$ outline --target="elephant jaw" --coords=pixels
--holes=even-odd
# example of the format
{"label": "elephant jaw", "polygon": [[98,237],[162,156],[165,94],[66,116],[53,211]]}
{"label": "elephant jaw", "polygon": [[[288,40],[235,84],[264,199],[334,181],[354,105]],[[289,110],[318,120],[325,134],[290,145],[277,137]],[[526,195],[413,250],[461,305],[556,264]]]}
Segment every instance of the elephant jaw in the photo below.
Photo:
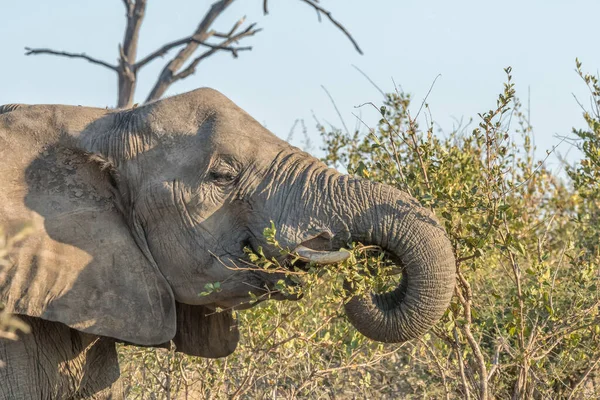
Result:
{"label": "elephant jaw", "polygon": [[[249,303],[246,297],[238,299],[231,299],[219,302],[219,307],[232,308],[238,310],[242,310],[250,308],[266,300],[300,300],[302,295],[296,295],[283,292],[274,288],[283,280],[287,286],[301,285],[298,283],[294,282],[286,272],[278,272],[254,271],[254,275],[257,280],[256,284],[248,285],[257,289],[254,294],[259,297]],[[322,266],[340,263],[348,259],[352,254],[346,250],[322,250],[331,246],[330,237],[320,234],[309,239],[296,246],[289,256],[279,260],[283,266],[292,267],[292,255],[298,256],[297,262],[293,265],[302,269],[304,265],[311,263]]]}

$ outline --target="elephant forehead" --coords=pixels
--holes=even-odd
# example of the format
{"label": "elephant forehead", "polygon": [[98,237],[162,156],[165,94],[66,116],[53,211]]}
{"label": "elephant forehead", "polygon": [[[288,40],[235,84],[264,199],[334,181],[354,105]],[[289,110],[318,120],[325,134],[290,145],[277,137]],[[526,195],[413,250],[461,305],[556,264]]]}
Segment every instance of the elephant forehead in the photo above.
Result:
{"label": "elephant forehead", "polygon": [[199,127],[207,127],[211,129],[202,129],[203,134],[209,133],[222,135],[249,132],[254,135],[273,135],[257,121],[227,97],[215,90],[207,88],[202,88],[190,92],[164,99],[148,105],[157,127],[167,130],[180,130],[180,133],[195,133]]}

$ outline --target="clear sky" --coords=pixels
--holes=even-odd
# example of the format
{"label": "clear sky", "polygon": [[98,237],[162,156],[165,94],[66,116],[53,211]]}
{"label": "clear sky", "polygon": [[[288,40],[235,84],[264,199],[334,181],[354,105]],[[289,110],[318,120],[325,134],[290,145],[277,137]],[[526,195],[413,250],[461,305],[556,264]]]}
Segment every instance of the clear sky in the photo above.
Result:
{"label": "clear sky", "polygon": [[[265,30],[241,43],[255,47],[251,52],[242,52],[237,60],[224,52],[203,61],[195,75],[172,86],[167,94],[174,94],[205,86],[220,90],[279,136],[285,138],[297,118],[304,119],[317,153],[318,138],[312,114],[339,127],[339,119],[321,85],[329,90],[349,127],[356,126],[355,105],[371,101],[380,104],[380,93],[351,66],[358,66],[386,91],[394,90],[392,79],[420,103],[437,75],[441,74],[428,100],[435,120],[448,132],[455,122],[492,108],[504,81],[503,67],[512,66],[517,93],[526,102],[530,90],[531,115],[540,156],[560,140],[554,135],[569,135],[573,126],[583,127],[581,111],[572,94],[589,105],[587,90],[574,71],[576,57],[583,61],[585,70],[595,73],[600,67],[598,19],[600,4],[599,0],[429,0],[322,0],[321,4],[348,28],[366,53],[361,57],[346,38],[325,19],[319,24],[314,10],[298,0],[270,0],[270,15],[262,16],[262,0],[238,0],[217,21],[215,27],[226,32],[238,18],[246,14],[248,22],[256,22]],[[59,50],[82,52],[114,63],[124,27],[124,8],[121,0],[40,0],[18,1],[0,0],[0,33],[2,40],[0,71],[0,103],[61,103],[94,106],[114,106],[116,101],[116,76],[113,72],[83,61],[47,56],[24,57],[24,47],[49,47]],[[142,28],[139,55],[143,56],[166,42],[190,35],[213,1],[183,0],[149,0],[146,19]],[[159,59],[142,71],[135,101],[142,102],[167,59]],[[362,109],[363,119],[372,125],[378,119],[374,110]],[[569,145],[564,142],[558,150],[563,154],[569,152]]]}

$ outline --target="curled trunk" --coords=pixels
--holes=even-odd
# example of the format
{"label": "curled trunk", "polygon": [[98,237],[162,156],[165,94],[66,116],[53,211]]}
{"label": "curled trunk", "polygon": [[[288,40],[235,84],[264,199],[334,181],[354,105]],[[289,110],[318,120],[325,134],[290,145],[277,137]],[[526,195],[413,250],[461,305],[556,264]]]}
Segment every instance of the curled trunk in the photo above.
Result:
{"label": "curled trunk", "polygon": [[380,246],[400,262],[403,270],[400,284],[396,289],[386,293],[354,297],[344,306],[347,316],[356,329],[366,336],[374,340],[391,343],[403,342],[421,336],[441,318],[448,306],[455,286],[455,261],[451,245],[443,229],[430,211],[420,206],[418,202],[409,195],[384,185],[350,178],[340,178],[339,183],[340,189],[347,200],[342,211],[353,220],[349,228],[353,241]]}

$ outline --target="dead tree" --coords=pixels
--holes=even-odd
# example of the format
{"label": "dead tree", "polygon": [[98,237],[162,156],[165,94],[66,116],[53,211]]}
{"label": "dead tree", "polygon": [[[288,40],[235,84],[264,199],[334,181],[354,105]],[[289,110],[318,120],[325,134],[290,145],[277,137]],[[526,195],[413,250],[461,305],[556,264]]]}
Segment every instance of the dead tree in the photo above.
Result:
{"label": "dead tree", "polygon": [[[83,53],[73,53],[45,48],[25,48],[27,55],[47,54],[65,57],[83,59],[95,64],[115,71],[118,77],[118,93],[117,108],[128,108],[132,106],[136,87],[138,73],[143,67],[160,57],[164,56],[172,49],[181,48],[177,54],[165,65],[152,89],[146,99],[146,103],[161,98],[172,84],[194,74],[199,63],[217,52],[222,51],[230,52],[236,59],[240,51],[252,50],[252,46],[238,46],[239,41],[262,31],[253,23],[243,27],[245,23],[245,17],[238,20],[227,33],[214,31],[211,27],[215,21],[235,0],[221,0],[214,2],[203,18],[194,32],[190,36],[165,44],[153,52],[138,60],[137,53],[140,29],[143,21],[148,0],[122,0],[125,6],[127,22],[125,30],[123,43],[119,45],[119,53],[118,64],[114,65]],[[298,0],[314,8],[320,20],[323,14],[351,41],[357,51],[362,54],[360,47],[345,27],[332,17],[331,12],[321,7],[317,0]],[[268,0],[263,0],[263,13],[268,15]],[[206,50],[192,58],[200,47]],[[190,59],[192,60],[184,67]]]}

